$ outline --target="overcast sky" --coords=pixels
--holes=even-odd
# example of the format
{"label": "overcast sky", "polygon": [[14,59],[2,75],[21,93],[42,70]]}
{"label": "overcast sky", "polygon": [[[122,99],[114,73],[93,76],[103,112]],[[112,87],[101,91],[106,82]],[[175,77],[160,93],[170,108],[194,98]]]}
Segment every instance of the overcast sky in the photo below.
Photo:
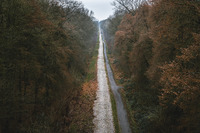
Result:
{"label": "overcast sky", "polygon": [[83,3],[86,8],[93,11],[94,13],[94,17],[99,20],[103,20],[107,18],[111,15],[112,15],[114,11],[113,10],[113,6],[110,4],[115,0],[78,0],[81,1]]}

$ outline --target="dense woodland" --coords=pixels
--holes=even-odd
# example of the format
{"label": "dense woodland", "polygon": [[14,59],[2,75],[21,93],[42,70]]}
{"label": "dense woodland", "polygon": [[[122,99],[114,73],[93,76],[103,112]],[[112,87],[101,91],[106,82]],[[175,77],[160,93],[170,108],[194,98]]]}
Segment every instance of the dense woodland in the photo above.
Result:
{"label": "dense woodland", "polygon": [[0,0],[0,133],[27,133],[49,133],[66,132],[64,128],[70,124],[68,120],[69,106],[71,100],[76,99],[88,70],[88,61],[90,60],[92,51],[94,50],[97,39],[97,24],[94,20],[93,13],[84,7],[82,3],[72,0],[66,0],[61,3],[45,0]]}
{"label": "dense woodland", "polygon": [[125,85],[124,89],[126,93],[126,97],[130,106],[136,122],[136,127],[140,133],[196,133],[200,132],[200,49],[200,0],[154,0],[146,2],[140,0],[139,3],[133,3],[133,0],[116,0],[113,4],[116,9],[115,14],[108,19],[101,22],[101,25],[104,30],[104,34],[109,48],[109,53],[116,58],[115,59],[114,63],[124,75],[120,82]]}

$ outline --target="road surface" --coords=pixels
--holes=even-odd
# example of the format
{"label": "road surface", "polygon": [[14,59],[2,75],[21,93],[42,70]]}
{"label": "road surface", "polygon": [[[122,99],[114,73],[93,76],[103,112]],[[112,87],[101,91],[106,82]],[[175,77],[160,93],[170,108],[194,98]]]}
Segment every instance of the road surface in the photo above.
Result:
{"label": "road surface", "polygon": [[110,99],[109,88],[107,80],[104,58],[103,49],[102,35],[100,34],[101,32],[99,28],[99,50],[97,66],[97,71],[98,89],[96,99],[94,103],[94,109],[93,107],[95,117],[93,121],[94,125],[95,125],[94,132],[97,133],[114,133],[115,131],[113,121],[112,108]]}
{"label": "road surface", "polygon": [[104,46],[104,55],[106,60],[106,64],[109,80],[111,87],[112,91],[114,95],[117,107],[118,120],[119,122],[120,128],[122,133],[131,133],[130,125],[128,120],[127,113],[124,107],[124,104],[123,104],[121,96],[118,90],[119,90],[120,87],[118,86],[117,85],[114,79],[113,75],[109,62],[107,55],[106,49],[106,45],[104,40],[104,36],[102,35],[103,42]]}

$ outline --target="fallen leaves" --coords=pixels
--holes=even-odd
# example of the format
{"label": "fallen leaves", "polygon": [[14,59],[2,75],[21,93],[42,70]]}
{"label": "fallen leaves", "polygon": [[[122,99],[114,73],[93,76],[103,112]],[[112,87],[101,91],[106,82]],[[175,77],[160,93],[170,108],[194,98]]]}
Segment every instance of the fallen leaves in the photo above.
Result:
{"label": "fallen leaves", "polygon": [[82,89],[78,97],[78,99],[71,101],[70,106],[70,110],[68,120],[67,118],[68,123],[70,123],[68,127],[67,125],[65,131],[68,132],[83,132],[92,133],[93,131],[93,105],[96,97],[96,93],[98,86],[97,79],[86,82],[82,85]]}

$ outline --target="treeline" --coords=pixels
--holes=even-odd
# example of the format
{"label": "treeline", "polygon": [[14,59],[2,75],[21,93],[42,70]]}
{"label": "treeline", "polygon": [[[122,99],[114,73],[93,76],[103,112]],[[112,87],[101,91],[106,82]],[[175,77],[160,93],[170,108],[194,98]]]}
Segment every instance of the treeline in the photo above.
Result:
{"label": "treeline", "polygon": [[1,0],[0,3],[0,132],[5,133],[27,133],[45,133],[66,132],[64,128],[70,124],[68,120],[69,106],[71,100],[76,99],[87,72],[88,61],[90,60],[92,51],[95,47],[97,38],[97,23],[94,22],[93,13],[88,10],[79,2],[72,0],[68,0],[62,1],[62,4],[54,1],[42,0]]}
{"label": "treeline", "polygon": [[[125,85],[126,96],[133,111],[134,117],[138,125],[139,132],[144,133],[195,133],[200,132],[200,102],[199,104],[200,98],[200,2],[197,0],[153,0],[150,2],[141,2],[139,7],[129,11],[125,11],[121,20],[118,14],[101,23],[107,38],[115,38],[107,41],[112,53],[116,58],[115,62],[124,76],[124,80],[121,80]],[[116,19],[121,22],[117,27],[112,23]],[[126,0],[115,0],[118,2],[118,6]],[[126,4],[121,6],[126,8]],[[127,7],[131,7],[128,4]],[[118,13],[120,10],[116,10]]]}

